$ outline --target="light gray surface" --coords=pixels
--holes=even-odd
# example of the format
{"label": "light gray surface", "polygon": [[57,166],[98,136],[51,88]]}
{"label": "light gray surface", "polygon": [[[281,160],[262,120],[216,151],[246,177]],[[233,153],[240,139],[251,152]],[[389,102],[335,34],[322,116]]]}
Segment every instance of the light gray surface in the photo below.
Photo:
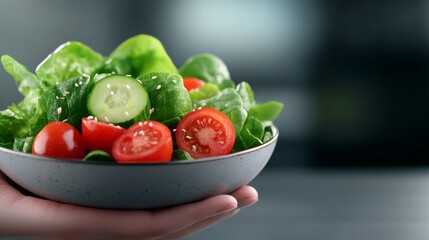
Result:
{"label": "light gray surface", "polygon": [[[193,240],[243,239],[248,240],[350,240],[424,240],[429,239],[429,168],[412,169],[374,170],[319,170],[297,169],[268,169],[264,170],[251,184],[259,190],[260,200],[256,205],[242,210],[236,216],[186,239]],[[33,238],[5,238],[9,240],[29,240]]]}
{"label": "light gray surface", "polygon": [[190,237],[189,240],[206,239],[286,240],[338,240],[342,239],[361,240],[418,240],[429,239],[429,169],[367,170],[305,170],[299,169],[281,170],[265,169],[251,184],[259,190],[260,200],[256,205],[241,211],[235,216],[207,230]]}

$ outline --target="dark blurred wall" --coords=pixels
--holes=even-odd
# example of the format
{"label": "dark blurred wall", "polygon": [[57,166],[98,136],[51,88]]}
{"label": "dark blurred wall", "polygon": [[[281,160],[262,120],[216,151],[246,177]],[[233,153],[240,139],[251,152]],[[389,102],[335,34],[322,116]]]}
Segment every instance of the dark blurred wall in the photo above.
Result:
{"label": "dark blurred wall", "polygon": [[[236,82],[247,81],[253,86],[258,102],[275,99],[285,103],[284,111],[276,122],[280,130],[280,141],[269,166],[311,165],[404,164],[427,164],[429,128],[426,124],[428,117],[428,80],[427,71],[428,19],[429,5],[424,1],[334,1],[298,0],[202,1],[193,0],[165,1],[110,0],[106,1],[0,0],[0,55],[9,54],[33,70],[51,52],[62,43],[71,40],[81,41],[106,56],[123,40],[140,33],[147,33],[159,38],[178,67],[191,55],[209,51],[226,61],[232,77]],[[21,99],[12,79],[4,71],[0,71],[0,105],[2,109]]]}
{"label": "dark blurred wall", "polygon": [[388,165],[429,164],[429,103],[428,52],[427,15],[428,5],[422,1],[334,1],[327,5],[327,19],[326,38],[319,58],[317,78],[312,87],[315,91],[317,116],[314,148],[317,164],[342,165]]}

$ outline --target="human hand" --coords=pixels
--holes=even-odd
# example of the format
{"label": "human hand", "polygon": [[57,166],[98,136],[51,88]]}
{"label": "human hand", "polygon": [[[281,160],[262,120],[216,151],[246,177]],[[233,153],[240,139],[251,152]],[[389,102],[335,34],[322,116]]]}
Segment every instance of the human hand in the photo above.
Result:
{"label": "human hand", "polygon": [[245,186],[228,195],[220,195],[198,202],[162,209],[150,211],[142,210],[110,210],[84,207],[60,203],[25,195],[9,184],[5,175],[0,172],[0,236],[34,236],[67,239],[93,238],[100,239],[175,239],[185,237],[209,227],[237,213],[239,209],[254,204],[258,198],[257,190],[249,186]]}

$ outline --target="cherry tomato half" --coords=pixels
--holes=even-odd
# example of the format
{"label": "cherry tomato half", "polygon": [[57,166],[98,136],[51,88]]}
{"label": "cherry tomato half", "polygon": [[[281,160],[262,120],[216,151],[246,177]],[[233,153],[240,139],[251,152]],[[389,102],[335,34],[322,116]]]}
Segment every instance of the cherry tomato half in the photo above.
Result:
{"label": "cherry tomato half", "polygon": [[114,142],[112,150],[112,155],[115,160],[120,163],[132,163],[155,162],[167,162],[171,160],[173,149],[172,135],[170,129],[162,123],[150,120],[146,121],[140,122],[134,124],[128,128],[124,134],[123,134]]}
{"label": "cherry tomato half", "polygon": [[200,87],[205,84],[205,82],[196,78],[188,77],[189,78],[184,78],[183,82],[184,86],[187,90],[188,92],[194,89],[196,89]]}
{"label": "cherry tomato half", "polygon": [[113,143],[117,138],[125,132],[124,128],[103,122],[98,121],[92,118],[82,118],[82,135],[87,147],[88,151],[101,150],[111,154]]}
{"label": "cherry tomato half", "polygon": [[32,149],[32,153],[34,154],[52,157],[66,158],[77,159],[83,159],[86,153],[85,143],[81,135],[74,127],[67,123],[63,122],[51,122],[42,129],[36,136],[33,143]]}
{"label": "cherry tomato half", "polygon": [[234,145],[235,139],[235,132],[233,124],[227,116],[218,110],[211,108],[202,108],[204,109],[192,111],[183,117],[177,126],[175,136],[178,147],[187,152],[194,158],[198,158],[216,156],[228,154],[230,153]]}

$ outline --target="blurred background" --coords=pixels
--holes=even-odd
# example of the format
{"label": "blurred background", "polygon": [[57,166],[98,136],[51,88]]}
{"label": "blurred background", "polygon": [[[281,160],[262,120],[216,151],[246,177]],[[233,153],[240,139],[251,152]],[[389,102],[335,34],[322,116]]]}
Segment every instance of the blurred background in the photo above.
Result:
{"label": "blurred background", "polygon": [[[302,166],[363,165],[411,165],[428,163],[429,106],[428,53],[428,18],[429,4],[425,1],[318,1],[314,0],[296,1],[257,0],[245,1],[152,1],[115,0],[107,1],[0,0],[0,54],[9,54],[32,70],[61,43],[71,40],[81,41],[106,56],[120,43],[131,36],[141,33],[151,34],[160,39],[178,68],[190,56],[204,52],[214,53],[225,61],[235,82],[248,81],[252,86],[259,102],[275,99],[285,104],[284,111],[276,123],[280,130],[279,146],[269,164],[270,167],[297,165]],[[14,82],[3,69],[0,73],[0,106],[3,110],[11,103],[21,99]]]}
{"label": "blurred background", "polygon": [[[160,39],[172,59],[179,68],[189,56],[205,52],[213,53],[225,61],[235,82],[250,82],[258,102],[275,99],[284,103],[284,111],[275,123],[281,131],[278,145],[267,167],[252,183],[259,190],[261,199],[257,206],[218,226],[197,235],[195,239],[429,239],[429,213],[427,205],[429,198],[429,175],[426,167],[429,163],[429,79],[428,75],[429,37],[429,1],[419,0],[362,1],[318,0],[212,0],[153,1],[119,0],[92,1],[82,0],[0,0],[0,54],[11,55],[32,70],[59,45],[70,40],[81,41],[106,56],[121,42],[134,35],[144,33],[153,35]],[[0,74],[0,108],[4,109],[13,102],[18,102],[21,98],[11,77],[1,69]]]}

